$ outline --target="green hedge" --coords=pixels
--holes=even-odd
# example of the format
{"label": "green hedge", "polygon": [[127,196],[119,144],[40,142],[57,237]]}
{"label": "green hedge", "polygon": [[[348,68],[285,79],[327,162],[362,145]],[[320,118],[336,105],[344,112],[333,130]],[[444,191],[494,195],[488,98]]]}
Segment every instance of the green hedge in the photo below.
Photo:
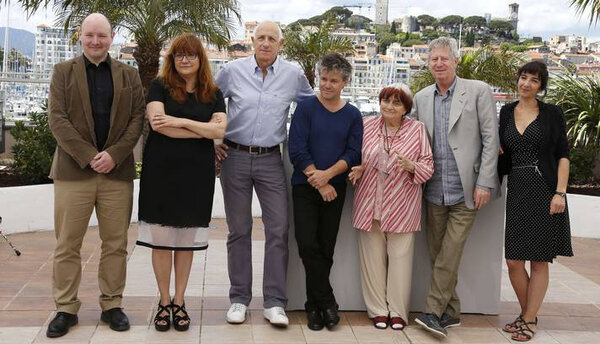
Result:
{"label": "green hedge", "polygon": [[31,119],[27,124],[24,122],[15,122],[15,127],[10,131],[15,140],[15,144],[12,148],[12,152],[14,157],[13,169],[23,184],[33,184],[48,183],[52,181],[48,178],[55,149],[57,144],[48,125],[48,118],[46,113],[33,113],[29,115]]}
{"label": "green hedge", "polygon": [[576,146],[571,148],[570,155],[570,169],[569,184],[586,184],[595,182],[593,170],[596,162],[596,158],[599,151],[598,148],[591,146]]}

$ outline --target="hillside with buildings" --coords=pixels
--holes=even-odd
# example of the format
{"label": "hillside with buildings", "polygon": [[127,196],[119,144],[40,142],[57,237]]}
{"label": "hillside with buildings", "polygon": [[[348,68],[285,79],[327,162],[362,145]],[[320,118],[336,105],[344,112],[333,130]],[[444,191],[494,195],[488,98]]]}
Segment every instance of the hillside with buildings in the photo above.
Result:
{"label": "hillside with buildings", "polygon": [[[600,42],[589,42],[586,37],[565,34],[552,36],[547,42],[540,37],[518,38],[519,5],[515,3],[508,5],[505,18],[494,18],[485,12],[480,16],[463,17],[456,15],[436,18],[427,14],[397,18],[388,18],[389,0],[375,0],[375,19],[371,19],[355,14],[356,6],[333,7],[322,14],[296,21],[287,25],[281,24],[282,28],[300,26],[304,30],[312,30],[330,17],[337,22],[331,34],[335,37],[342,37],[351,41],[355,51],[349,58],[354,68],[350,85],[346,88],[344,96],[360,105],[365,113],[378,111],[376,97],[380,87],[393,83],[410,83],[411,77],[427,68],[428,48],[427,43],[437,37],[448,34],[460,40],[461,53],[472,52],[479,47],[490,46],[496,49],[507,49],[521,52],[525,60],[539,60],[547,62],[554,74],[592,75],[600,73]],[[72,43],[73,32],[64,32],[62,28],[40,25],[35,34],[31,59],[21,63],[8,64],[3,80],[3,94],[1,98],[4,119],[11,120],[26,119],[29,112],[38,111],[47,97],[49,80],[55,64],[81,54],[80,45]],[[252,37],[258,21],[246,21],[244,25],[244,39],[230,41],[228,49],[219,49],[214,45],[206,44],[207,52],[214,75],[230,60],[252,55]],[[112,46],[110,52],[112,57],[128,65],[138,67],[134,55],[137,45],[134,41]],[[168,44],[163,47],[162,56],[166,51]],[[22,55],[28,55],[24,47]]]}

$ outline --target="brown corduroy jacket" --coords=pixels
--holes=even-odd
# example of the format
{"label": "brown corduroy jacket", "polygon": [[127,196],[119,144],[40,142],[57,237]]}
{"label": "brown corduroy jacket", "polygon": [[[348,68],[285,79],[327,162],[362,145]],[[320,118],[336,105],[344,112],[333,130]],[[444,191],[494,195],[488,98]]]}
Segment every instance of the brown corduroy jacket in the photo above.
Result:
{"label": "brown corduroy jacket", "polygon": [[[58,143],[49,177],[56,180],[80,180],[93,177],[97,173],[88,165],[98,152],[94,128],[94,124],[88,87],[85,62],[83,56],[75,58],[55,65],[50,87],[49,104],[49,125]],[[134,68],[112,59],[111,66],[113,85],[113,98],[110,116],[110,129],[104,149],[112,158],[117,166],[107,176],[113,179],[131,181],[135,176],[133,149],[140,137],[145,109],[144,93],[138,71]]]}

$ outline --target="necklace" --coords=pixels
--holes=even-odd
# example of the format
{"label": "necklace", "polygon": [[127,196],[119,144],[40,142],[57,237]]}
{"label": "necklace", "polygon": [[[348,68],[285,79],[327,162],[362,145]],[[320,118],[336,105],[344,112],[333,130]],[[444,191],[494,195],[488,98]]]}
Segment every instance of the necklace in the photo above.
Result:
{"label": "necklace", "polygon": [[389,154],[391,149],[391,145],[396,137],[396,136],[401,128],[403,123],[402,119],[401,122],[391,139],[391,141],[388,135],[387,125],[385,121],[383,121],[384,123],[384,129],[385,133],[384,138],[384,149],[389,156]]}

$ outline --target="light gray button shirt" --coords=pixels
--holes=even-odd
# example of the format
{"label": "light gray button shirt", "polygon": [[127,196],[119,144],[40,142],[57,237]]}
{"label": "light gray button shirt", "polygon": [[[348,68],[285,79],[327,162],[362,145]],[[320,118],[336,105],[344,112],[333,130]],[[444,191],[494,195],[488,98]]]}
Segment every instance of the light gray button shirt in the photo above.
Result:
{"label": "light gray button shirt", "polygon": [[451,106],[457,79],[456,78],[446,94],[440,94],[437,84],[434,94],[434,126],[433,145],[434,167],[434,173],[431,179],[427,182],[425,192],[425,199],[429,202],[438,205],[455,205],[464,202],[464,193],[457,164],[452,149],[448,143],[449,121]]}
{"label": "light gray button shirt", "polygon": [[315,94],[310,86],[300,67],[284,60],[280,56],[267,70],[267,74],[263,82],[262,72],[253,56],[232,61],[223,66],[216,79],[216,83],[228,101],[226,138],[236,143],[249,146],[272,147],[285,141],[287,135],[286,126],[290,105],[293,101],[297,102]]}

